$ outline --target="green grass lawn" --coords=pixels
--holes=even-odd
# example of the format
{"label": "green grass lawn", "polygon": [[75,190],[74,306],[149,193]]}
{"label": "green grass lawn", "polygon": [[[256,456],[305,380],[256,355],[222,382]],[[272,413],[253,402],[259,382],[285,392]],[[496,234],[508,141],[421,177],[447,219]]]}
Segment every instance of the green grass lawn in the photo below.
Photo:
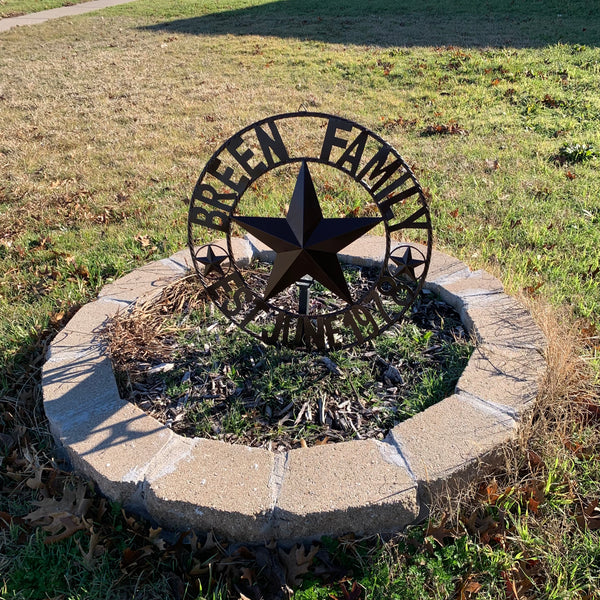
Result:
{"label": "green grass lawn", "polygon": [[[240,572],[224,568],[207,577],[209,551],[182,555],[148,542],[150,532],[94,498],[88,527],[53,545],[44,544],[44,531],[17,520],[33,510],[30,500],[41,497],[37,480],[51,487],[53,446],[41,412],[39,371],[47,342],[78,306],[90,300],[106,282],[185,246],[186,202],[207,159],[227,137],[258,118],[304,107],[356,119],[390,141],[413,168],[429,196],[437,247],[498,276],[510,292],[521,295],[540,316],[555,311],[560,317],[546,317],[548,331],[574,332],[572,354],[553,359],[557,378],[568,383],[545,394],[558,406],[576,400],[594,415],[599,373],[600,277],[600,27],[592,2],[541,0],[524,3],[427,0],[401,10],[394,1],[190,1],[141,0],[99,13],[39,26],[34,32],[15,30],[0,35],[0,437],[2,488],[0,496],[0,596],[8,598],[160,598],[188,584],[198,597],[235,597]],[[600,560],[594,503],[598,496],[598,423],[591,417],[569,419],[548,409],[535,417],[535,434],[511,469],[497,475],[510,491],[479,498],[440,541],[426,528],[390,544],[331,540],[327,555],[342,569],[365,589],[360,598],[595,598]],[[300,598],[344,597],[339,576],[332,575],[332,587],[324,587],[325,577],[305,582]],[[40,567],[52,559],[66,578],[47,582]],[[128,553],[151,544],[135,562]],[[468,523],[476,513],[489,527]]]}
{"label": "green grass lawn", "polygon": [[25,14],[38,12],[49,9],[76,4],[86,0],[0,0],[0,18],[13,17]]}

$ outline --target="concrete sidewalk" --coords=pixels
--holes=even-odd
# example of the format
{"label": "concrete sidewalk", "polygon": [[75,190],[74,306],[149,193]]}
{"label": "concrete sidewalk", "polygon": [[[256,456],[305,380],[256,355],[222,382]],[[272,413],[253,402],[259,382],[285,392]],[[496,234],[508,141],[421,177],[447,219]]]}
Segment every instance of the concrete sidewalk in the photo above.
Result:
{"label": "concrete sidewalk", "polygon": [[131,2],[134,0],[92,0],[81,4],[71,5],[15,17],[0,19],[0,32],[8,31],[14,27],[39,24],[49,20],[54,19],[82,14],[99,10],[105,8]]}

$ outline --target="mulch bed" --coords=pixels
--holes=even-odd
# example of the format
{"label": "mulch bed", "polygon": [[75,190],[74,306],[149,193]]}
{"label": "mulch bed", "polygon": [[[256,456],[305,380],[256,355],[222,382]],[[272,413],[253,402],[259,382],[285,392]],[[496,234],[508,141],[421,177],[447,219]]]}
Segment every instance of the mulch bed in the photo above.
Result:
{"label": "mulch bed", "polygon": [[390,428],[450,394],[474,347],[454,310],[432,294],[425,292],[403,321],[364,346],[326,353],[268,346],[244,333],[222,316],[207,298],[197,278],[189,276],[166,288],[158,300],[137,306],[132,312],[113,319],[107,329],[110,353],[122,397],[133,403],[180,435],[216,439],[279,451],[310,445],[369,438],[383,439]]}

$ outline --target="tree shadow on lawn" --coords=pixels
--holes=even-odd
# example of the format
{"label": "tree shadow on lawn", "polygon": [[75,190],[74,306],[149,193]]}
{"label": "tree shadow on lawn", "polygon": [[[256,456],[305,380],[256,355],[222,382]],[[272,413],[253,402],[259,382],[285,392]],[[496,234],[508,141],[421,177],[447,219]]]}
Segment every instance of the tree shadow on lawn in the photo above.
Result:
{"label": "tree shadow on lawn", "polygon": [[452,45],[472,47],[540,47],[559,42],[592,46],[600,45],[600,21],[597,17],[595,3],[588,0],[573,0],[568,3],[557,0],[531,0],[521,3],[516,0],[485,0],[481,2],[470,0],[423,0],[410,4],[389,0],[278,0],[258,5],[158,23],[143,29],[193,35],[256,35],[345,44],[388,46],[439,46]]}

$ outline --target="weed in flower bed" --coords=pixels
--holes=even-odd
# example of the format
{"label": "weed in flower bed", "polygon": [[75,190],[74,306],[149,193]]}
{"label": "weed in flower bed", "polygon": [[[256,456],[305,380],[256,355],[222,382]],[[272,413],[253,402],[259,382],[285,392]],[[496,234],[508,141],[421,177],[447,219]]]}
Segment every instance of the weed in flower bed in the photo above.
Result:
{"label": "weed in flower bed", "polygon": [[141,306],[131,314],[114,319],[110,327],[110,349],[122,396],[182,435],[218,439],[281,451],[300,446],[367,438],[382,439],[390,428],[442,399],[451,393],[474,348],[452,308],[426,292],[405,322],[396,325],[371,342],[361,347],[324,353],[266,345],[232,325],[207,299],[196,279],[192,277],[171,286],[157,303]]}

